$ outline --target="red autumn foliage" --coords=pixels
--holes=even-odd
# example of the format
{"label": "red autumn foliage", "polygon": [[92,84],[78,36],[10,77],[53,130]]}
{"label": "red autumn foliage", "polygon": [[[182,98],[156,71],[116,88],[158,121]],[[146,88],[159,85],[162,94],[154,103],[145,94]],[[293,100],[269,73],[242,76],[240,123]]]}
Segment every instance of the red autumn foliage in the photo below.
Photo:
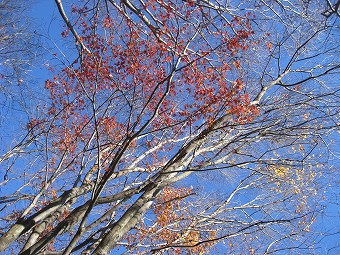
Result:
{"label": "red autumn foliage", "polygon": [[[240,60],[233,57],[238,51],[246,50],[247,46],[250,42],[248,38],[252,33],[248,20],[244,19],[249,30],[239,30],[233,35],[221,30],[213,36],[217,46],[214,50],[201,48],[195,52],[187,51],[186,46],[187,41],[183,39],[174,44],[171,40],[160,42],[151,37],[146,37],[139,27],[127,21],[125,25],[129,30],[123,30],[108,17],[101,20],[95,20],[91,25],[81,19],[80,26],[82,30],[82,40],[92,52],[83,54],[80,63],[64,69],[50,80],[46,81],[46,87],[50,92],[52,103],[49,109],[49,115],[56,117],[53,129],[59,139],[54,142],[56,147],[59,142],[61,150],[71,147],[76,141],[80,141],[86,137],[88,129],[92,129],[94,124],[101,129],[100,135],[104,137],[103,144],[109,137],[118,142],[122,137],[113,130],[119,130],[121,134],[144,124],[145,119],[157,112],[157,116],[153,121],[153,129],[172,128],[175,134],[180,128],[177,124],[187,122],[191,126],[203,120],[210,122],[222,112],[232,112],[237,120],[248,119],[257,114],[255,107],[249,107],[249,98],[243,91],[243,82],[241,78],[235,78],[235,82],[228,82],[237,72],[232,72],[230,62],[239,70],[242,64]],[[106,111],[101,113],[97,120],[90,118],[92,109],[88,108],[95,103],[99,107],[103,105],[119,105],[121,112],[127,112],[133,107],[136,115],[128,120],[119,114]],[[92,34],[93,29],[114,29],[118,32],[104,37],[100,33]],[[166,18],[171,12],[166,15],[160,10],[159,15],[163,20],[164,26],[163,33],[172,29]],[[233,29],[241,25],[242,19],[238,18],[232,24]],[[186,26],[182,26],[178,32],[186,33]],[[82,13],[82,11],[74,8],[73,12]],[[216,64],[211,63],[216,59]]]}

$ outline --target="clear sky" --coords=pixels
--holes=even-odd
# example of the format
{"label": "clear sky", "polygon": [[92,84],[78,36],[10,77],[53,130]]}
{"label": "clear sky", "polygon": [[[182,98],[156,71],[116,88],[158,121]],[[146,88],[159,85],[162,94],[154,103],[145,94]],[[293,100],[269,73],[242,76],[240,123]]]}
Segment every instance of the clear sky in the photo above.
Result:
{"label": "clear sky", "polygon": [[[54,58],[53,54],[55,53],[63,60],[67,59],[75,51],[70,51],[60,34],[63,29],[63,23],[61,20],[54,1],[50,0],[37,0],[35,4],[31,6],[30,12],[37,32],[42,35],[41,38],[43,44],[48,49],[54,45],[59,46],[59,51],[55,49],[50,52],[46,51],[46,53],[42,59],[38,59],[31,73],[32,79],[37,82],[35,86],[39,89],[43,89],[45,79],[49,78],[49,71],[46,70],[48,64],[59,63]],[[315,254],[321,254],[335,255],[340,254],[340,216],[339,207],[340,199],[338,170],[340,165],[339,160],[334,156],[331,162],[332,167],[335,169],[334,174],[335,183],[335,187],[330,187],[325,194],[325,197],[330,198],[325,200],[324,204],[327,208],[324,214],[320,215],[314,227],[318,231],[323,232],[325,231],[332,234],[321,239],[319,244],[320,248]],[[334,150],[339,151],[340,142],[334,143]]]}

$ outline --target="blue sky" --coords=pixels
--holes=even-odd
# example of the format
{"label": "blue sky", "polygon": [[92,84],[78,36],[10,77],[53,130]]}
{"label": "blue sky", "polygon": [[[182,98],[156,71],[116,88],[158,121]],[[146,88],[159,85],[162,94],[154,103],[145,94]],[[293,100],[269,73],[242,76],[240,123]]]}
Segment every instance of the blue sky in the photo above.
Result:
{"label": "blue sky", "polygon": [[[61,20],[54,1],[39,0],[31,7],[31,15],[34,19],[34,23],[37,27],[37,33],[44,35],[40,38],[45,46],[49,47],[53,47],[54,44],[58,46],[60,50],[54,49],[50,52],[47,51],[42,62],[37,61],[31,73],[32,80],[36,81],[37,91],[43,88],[45,79],[49,78],[49,71],[46,70],[48,64],[58,64],[62,65],[62,63],[54,59],[53,53],[55,53],[63,60],[67,59],[73,50],[68,49],[64,38],[61,38],[60,34],[63,29],[63,23]],[[323,215],[320,215],[314,228],[322,232],[325,230],[329,233],[333,233],[332,235],[322,238],[319,244],[320,248],[315,254],[324,254],[333,255],[340,254],[340,228],[339,205],[340,201],[339,196],[339,187],[335,186],[340,182],[336,182],[334,187],[330,187],[324,196],[331,199],[332,203],[331,204],[327,198],[324,203],[327,209]],[[333,157],[330,163],[334,169],[334,179],[339,180],[337,173],[339,165],[339,160],[335,157]],[[339,141],[334,144],[334,150],[339,150]],[[62,55],[65,54],[66,58]]]}

